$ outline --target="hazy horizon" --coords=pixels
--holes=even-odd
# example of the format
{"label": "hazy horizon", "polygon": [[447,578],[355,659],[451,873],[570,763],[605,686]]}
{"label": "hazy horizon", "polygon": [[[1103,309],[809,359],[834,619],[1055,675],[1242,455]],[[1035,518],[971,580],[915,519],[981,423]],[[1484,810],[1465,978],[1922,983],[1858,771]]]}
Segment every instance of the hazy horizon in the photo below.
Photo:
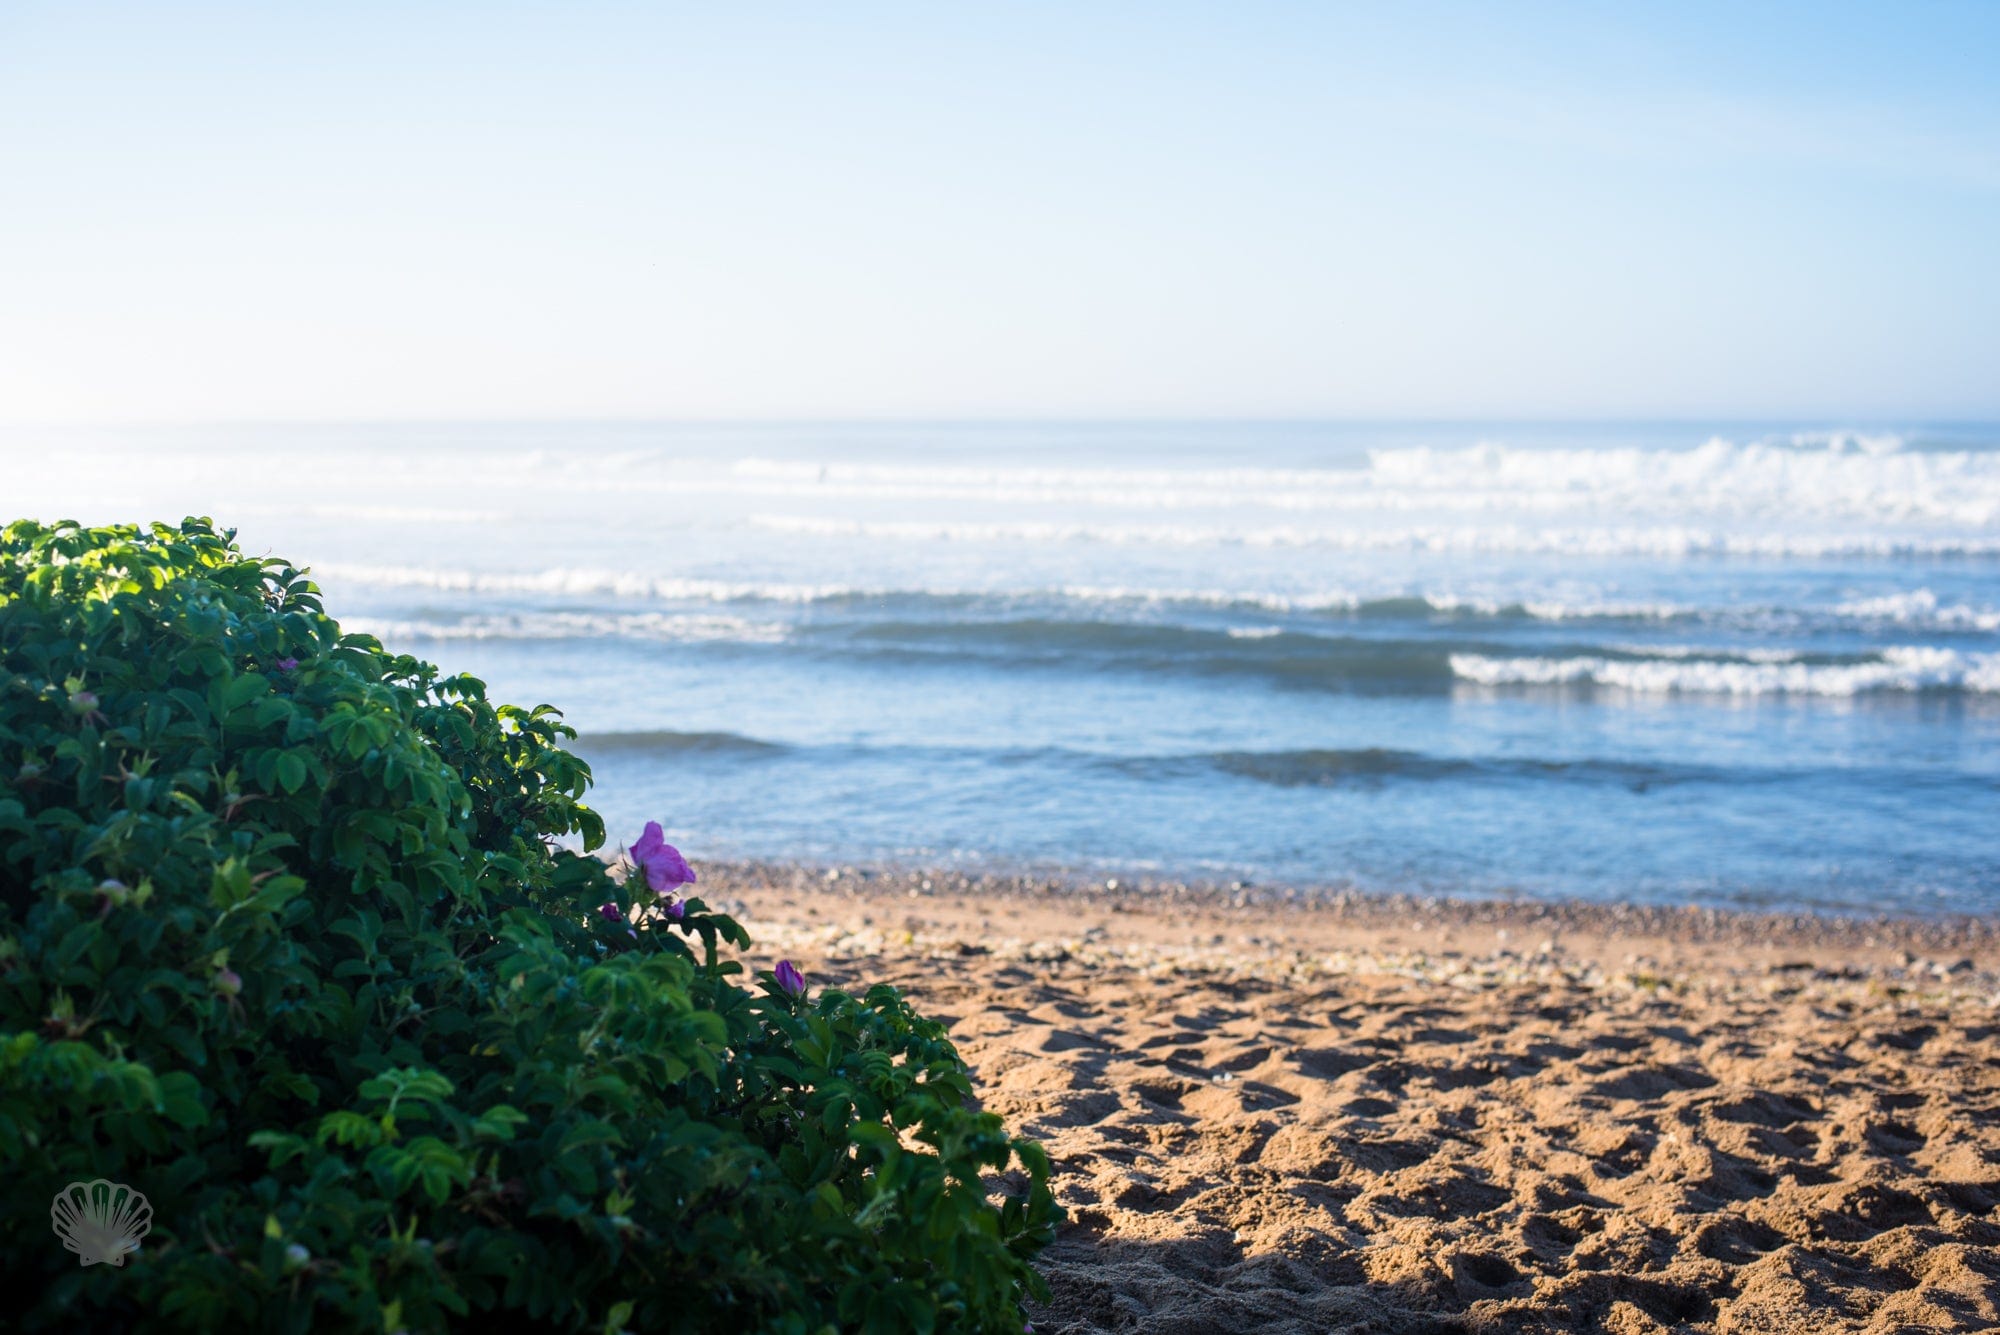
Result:
{"label": "hazy horizon", "polygon": [[1947,430],[2000,427],[2000,414],[1951,416],[1911,413],[1874,416],[1812,413],[1741,415],[1710,413],[1570,415],[1286,414],[1022,414],[934,414],[756,415],[750,413],[714,416],[553,414],[547,415],[306,416],[169,418],[33,418],[0,416],[0,430],[44,429],[67,432],[232,431],[296,428],[317,429],[371,429],[422,428],[533,429],[571,426],[598,429],[636,428],[911,427],[929,426],[1026,428],[1040,426],[1114,427],[1173,426],[1346,429],[1452,427],[1584,429],[1609,427],[1764,428],[1805,431],[1834,436],[1871,431]]}

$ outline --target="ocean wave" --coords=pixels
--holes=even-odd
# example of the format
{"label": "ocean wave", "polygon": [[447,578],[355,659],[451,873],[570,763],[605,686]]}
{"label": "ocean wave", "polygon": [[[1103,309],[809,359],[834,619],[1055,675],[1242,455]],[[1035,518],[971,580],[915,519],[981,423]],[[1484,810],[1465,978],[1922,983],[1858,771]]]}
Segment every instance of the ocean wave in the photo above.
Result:
{"label": "ocean wave", "polygon": [[[1351,466],[1052,466],[1038,463],[876,462],[731,457],[652,446],[622,450],[578,447],[491,451],[471,476],[463,452],[382,448],[368,451],[360,474],[349,451],[219,454],[202,466],[230,498],[232,511],[397,523],[464,524],[526,519],[514,498],[628,515],[668,502],[733,512],[769,501],[878,518],[947,506],[1058,512],[1234,514],[1236,530],[1265,529],[1256,519],[1322,513],[1341,521],[1456,516],[1471,524],[1546,524],[1602,517],[1628,527],[1680,527],[1742,537],[1816,526],[1953,528],[1963,532],[1898,534],[1906,538],[1989,538],[2000,519],[2000,450],[1915,447],[1895,433],[1839,429],[1739,440],[1717,438],[1686,448],[1518,446],[1495,439],[1463,447],[1389,446],[1373,449]],[[119,458],[121,482],[172,490],[188,481],[182,451]],[[449,497],[461,504],[385,505],[356,479],[394,478],[399,495]]]}
{"label": "ocean wave", "polygon": [[863,592],[850,586],[769,581],[729,581],[588,568],[555,568],[539,571],[513,572],[354,563],[323,563],[312,566],[311,573],[317,581],[363,587],[415,589],[454,593],[596,596],[664,601],[805,603],[851,597]]}
{"label": "ocean wave", "polygon": [[[709,580],[590,569],[505,573],[395,566],[337,566],[314,574],[353,586],[565,602],[604,600],[620,607],[561,606],[499,611],[455,605],[414,616],[358,621],[354,626],[391,638],[434,640],[632,637],[774,643],[789,635],[786,607],[815,607],[847,613],[843,620],[886,619],[952,624],[972,620],[1006,621],[1024,616],[1083,623],[1156,624],[1160,618],[1243,617],[1254,624],[1220,628],[1241,639],[1265,638],[1282,630],[1310,631],[1314,623],[1421,623],[1431,627],[1541,624],[1629,628],[1636,632],[1677,625],[1753,633],[1928,631],[1946,634],[1989,634],[2000,629],[2000,609],[1942,600],[1927,587],[1827,604],[1714,606],[1620,598],[1479,597],[1444,591],[1366,595],[1345,589],[1274,591],[1076,584],[981,587],[975,584],[884,586]],[[618,609],[648,603],[715,608],[715,612]],[[1264,618],[1296,618],[1284,627]]]}
{"label": "ocean wave", "polygon": [[448,524],[495,524],[509,521],[515,517],[504,511],[430,506],[391,505],[378,503],[332,504],[289,504],[248,503],[229,506],[231,517],[277,517],[306,516],[314,518],[425,525]]}
{"label": "ocean wave", "polygon": [[772,757],[793,749],[783,744],[725,731],[704,731],[688,732],[665,730],[647,731],[597,732],[582,733],[574,742],[574,749],[587,756],[592,753],[709,754],[745,757]]}
{"label": "ocean wave", "polygon": [[1616,761],[1593,758],[1552,759],[1512,756],[1443,756],[1390,748],[1307,748],[1258,751],[1224,750],[1122,756],[1058,745],[1021,750],[841,742],[799,747],[729,732],[658,731],[585,733],[572,744],[580,754],[691,755],[763,759],[808,752],[833,761],[885,754],[980,756],[1017,765],[1025,763],[1110,770],[1136,778],[1169,781],[1211,771],[1282,787],[1320,787],[1375,784],[1391,780],[1508,779],[1608,784],[1637,789],[1708,779],[1743,780],[1742,773],[1682,764]]}
{"label": "ocean wave", "polygon": [[1330,634],[1281,629],[1277,633],[1243,637],[1224,629],[1151,622],[1018,617],[1000,620],[879,621],[850,626],[800,627],[793,643],[854,657],[864,655],[878,662],[920,664],[954,659],[1040,668],[1083,668],[1220,676],[1245,675],[1322,689],[1389,690],[1441,690],[1451,682],[1447,656],[1451,643],[1409,638]]}
{"label": "ocean wave", "polygon": [[1849,448],[1849,442],[1866,439],[1839,432],[1824,449],[1808,450],[1759,442],[1740,444],[1717,438],[1691,450],[1601,449],[1517,449],[1491,444],[1456,450],[1423,448],[1375,451],[1369,474],[1378,485],[1424,493],[1474,493],[1495,498],[1549,497],[1584,509],[1788,518],[1802,515],[1899,522],[1932,520],[1978,526],[1991,525],[2000,514],[2000,456],[1990,452],[1903,453],[1894,437],[1873,440],[1874,448]]}
{"label": "ocean wave", "polygon": [[715,614],[545,612],[424,619],[352,618],[344,624],[347,631],[372,635],[383,641],[553,641],[602,638],[667,641],[679,643],[720,642],[772,644],[788,638],[788,628],[780,624]]}
{"label": "ocean wave", "polygon": [[1450,671],[1461,680],[1487,686],[1591,685],[1652,694],[1712,694],[1742,696],[1808,695],[1845,697],[1870,693],[1943,691],[1976,694],[2000,693],[2000,653],[1966,653],[1935,647],[1896,647],[1863,661],[1829,663],[1732,661],[1694,658],[1502,657],[1465,653],[1450,655]]}
{"label": "ocean wave", "polygon": [[1421,635],[1343,634],[1294,626],[1194,626],[1159,621],[1027,616],[787,623],[715,613],[604,613],[555,611],[418,620],[353,619],[348,628],[392,642],[475,640],[555,641],[610,638],[678,644],[778,645],[886,665],[966,661],[1030,668],[1087,668],[1216,676],[1249,676],[1310,689],[1428,693],[1448,689],[1453,680],[1487,686],[1599,687],[1651,694],[1852,696],[1878,692],[2000,694],[2000,653],[1970,652],[1935,646],[1893,646],[1870,652],[1826,654],[1764,644],[1724,649],[1711,645],[1605,640],[1564,645],[1557,652],[1509,653],[1476,623],[1452,620]]}
{"label": "ocean wave", "polygon": [[2000,536],[1835,532],[1731,532],[1679,525],[1564,528],[1525,525],[1307,528],[1296,526],[1110,524],[1090,521],[863,520],[828,516],[757,514],[747,522],[766,531],[805,536],[908,542],[1021,543],[1027,544],[1090,543],[1184,547],[1310,548],[1346,552],[1393,552],[1492,555],[1809,558],[1858,557],[2000,557]]}
{"label": "ocean wave", "polygon": [[1419,511],[1547,516],[1575,512],[1790,521],[1803,518],[1987,526],[2000,519],[2000,453],[1989,451],[1906,452],[1899,436],[1838,431],[1740,443],[1718,438],[1691,449],[1595,448],[1524,448],[1489,442],[1462,448],[1385,448],[1371,451],[1363,468],[1146,468],[816,463],[753,459],[736,462],[727,478],[742,495],[814,496],[831,501],[980,502],[1132,510],[1212,510],[1225,508],[1391,514]]}
{"label": "ocean wave", "polygon": [[[1489,778],[1613,785],[1639,791],[1668,784],[1715,779],[1720,775],[1712,768],[1596,759],[1553,760],[1508,756],[1441,756],[1384,748],[1213,752],[1175,760],[1197,760],[1223,772],[1282,787],[1320,787],[1375,783],[1395,779],[1432,780]],[[1738,782],[1740,775],[1719,776]]]}
{"label": "ocean wave", "polygon": [[[1688,449],[1522,447],[1491,441],[1464,447],[1380,447],[1348,467],[1052,466],[1034,464],[892,463],[679,457],[651,450],[624,459],[559,451],[495,460],[536,496],[620,512],[669,499],[734,512],[772,502],[808,511],[796,519],[838,519],[865,511],[871,520],[966,506],[1044,521],[1063,531],[1083,512],[1097,515],[1096,529],[1116,530],[1111,515],[1230,514],[1238,537],[1272,530],[1262,519],[1324,515],[1343,524],[1454,517],[1464,526],[1573,524],[1578,518],[1613,517],[1624,527],[1683,528],[1748,539],[1805,526],[1942,527],[1967,531],[1893,535],[1906,538],[1987,537],[2000,518],[2000,450],[1912,449],[1894,434],[1832,430],[1741,442],[1718,438]],[[295,514],[394,522],[491,523],[507,518],[506,507],[396,507],[342,495],[342,478],[308,477],[299,503],[276,506],[265,496],[245,495],[246,513]],[[400,478],[417,495],[437,489],[424,470],[445,465],[396,458],[384,466],[416,469]],[[974,525],[991,516],[961,515]]]}
{"label": "ocean wave", "polygon": [[561,568],[524,572],[493,572],[413,566],[336,563],[313,566],[314,579],[356,587],[499,595],[511,594],[715,604],[772,604],[927,603],[957,607],[1050,601],[1087,605],[1336,614],[1385,619],[1419,616],[1552,620],[1653,620],[1695,615],[1695,609],[1666,603],[1623,600],[1488,599],[1443,592],[1366,595],[1345,589],[1295,591],[1114,585],[877,585],[704,579],[589,568]]}
{"label": "ocean wave", "polygon": [[1903,626],[1981,631],[2000,631],[2000,610],[1957,604],[1944,604],[1928,587],[1910,591],[1844,602],[1833,609],[1836,614],[1861,622],[1885,622]]}
{"label": "ocean wave", "polygon": [[1622,661],[1645,659],[1682,660],[1705,659],[1733,663],[1771,664],[1797,662],[1806,656],[1803,650],[1769,647],[1733,648],[1722,654],[1713,646],[1681,645],[1650,643],[1620,643],[1605,646]]}
{"label": "ocean wave", "polygon": [[1249,676],[1282,686],[1373,694],[1423,694],[1449,690],[1455,681],[1490,686],[1592,686],[1655,694],[1852,696],[1878,692],[2000,694],[2000,653],[1966,652],[1935,646],[1900,646],[1865,652],[1819,653],[1767,645],[1722,648],[1701,645],[1574,643],[1536,653],[1511,653],[1484,634],[1405,636],[1338,634],[1292,629],[1245,637],[1228,630],[1173,625],[1022,618],[1002,621],[882,622],[855,628],[800,632],[799,642],[890,661],[919,662],[956,658],[1037,667],[1091,667],[1218,677]]}
{"label": "ocean wave", "polygon": [[[745,763],[791,757],[818,764],[879,763],[889,756],[912,762],[962,761],[1107,772],[1153,784],[1197,781],[1218,774],[1279,788],[1378,788],[1387,784],[1448,782],[1546,784],[1618,788],[1637,793],[1686,784],[1709,783],[1731,786],[1818,779],[1824,770],[1727,766],[1661,759],[1623,760],[1592,756],[1558,757],[1435,754],[1387,747],[1330,747],[1122,754],[1058,745],[1023,748],[841,741],[796,745],[725,732],[660,731],[585,733],[571,745],[588,760],[625,761],[650,757],[678,760],[700,757]],[[1905,789],[1940,777],[1906,770],[1861,768],[1842,770],[1846,776]]]}
{"label": "ocean wave", "polygon": [[1868,432],[1849,430],[1792,432],[1782,441],[1796,449],[1819,449],[1838,454],[1854,452],[1875,457],[1898,453],[1904,450],[1909,441],[1903,434],[1891,432]]}

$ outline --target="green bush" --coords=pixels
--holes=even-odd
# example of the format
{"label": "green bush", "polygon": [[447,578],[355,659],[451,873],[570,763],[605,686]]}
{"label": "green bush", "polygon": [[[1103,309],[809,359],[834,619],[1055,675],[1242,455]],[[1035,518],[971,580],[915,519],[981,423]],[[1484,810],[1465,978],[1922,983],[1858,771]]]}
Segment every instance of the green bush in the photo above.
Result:
{"label": "green bush", "polygon": [[[340,631],[301,572],[282,561],[247,559],[205,520],[140,529],[18,522],[0,532],[0,1237],[12,1322],[25,1329],[413,1329],[1021,1331],[1021,1300],[1046,1292],[1028,1263],[1057,1221],[1043,1152],[970,1107],[968,1075],[940,1025],[915,1014],[893,988],[801,996],[766,972],[751,988],[717,946],[749,944],[739,924],[690,898],[676,920],[638,876],[589,855],[605,838],[556,711],[489,704],[482,685]],[[150,1197],[152,1230],[122,1268],[80,1264],[50,1230],[50,1200],[68,1184],[103,1177]],[[1002,1172],[1016,1192],[995,1202],[988,1184]]]}

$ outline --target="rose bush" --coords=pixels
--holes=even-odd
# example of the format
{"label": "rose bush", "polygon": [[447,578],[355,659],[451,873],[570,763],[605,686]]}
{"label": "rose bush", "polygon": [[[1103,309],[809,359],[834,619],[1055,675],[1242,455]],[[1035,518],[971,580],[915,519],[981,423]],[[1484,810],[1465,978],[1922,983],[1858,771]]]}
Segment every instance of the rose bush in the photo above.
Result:
{"label": "rose bush", "polygon": [[[0,532],[0,1238],[13,1324],[24,1329],[424,1330],[461,1324],[573,1330],[1020,1331],[1022,1298],[1043,1290],[1029,1263],[1058,1220],[1042,1151],[971,1108],[967,1072],[942,1030],[888,988],[813,993],[788,961],[751,986],[719,947],[748,944],[740,926],[692,895],[696,874],[650,825],[623,876],[593,855],[605,831],[582,799],[591,780],[555,710],[491,704],[482,685],[339,630],[302,572],[280,560],[247,558],[205,519],[141,529],[18,522]],[[122,1268],[82,1267],[50,1232],[49,1201],[68,1184],[103,1177],[149,1196],[153,1228]]]}

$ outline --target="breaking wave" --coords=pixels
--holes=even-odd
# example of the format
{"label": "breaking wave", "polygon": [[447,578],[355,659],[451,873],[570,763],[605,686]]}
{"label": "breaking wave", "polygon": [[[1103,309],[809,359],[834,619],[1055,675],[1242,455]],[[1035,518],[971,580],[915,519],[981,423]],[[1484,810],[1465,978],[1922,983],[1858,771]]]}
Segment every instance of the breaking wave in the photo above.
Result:
{"label": "breaking wave", "polygon": [[2000,693],[2000,653],[1965,653],[1936,647],[1893,647],[1862,661],[1827,663],[1788,661],[1727,661],[1689,657],[1617,659],[1592,656],[1560,657],[1498,657],[1466,653],[1450,655],[1451,672],[1460,679],[1486,686],[1596,686],[1653,694],[1852,696],[1877,692],[1925,692]]}

